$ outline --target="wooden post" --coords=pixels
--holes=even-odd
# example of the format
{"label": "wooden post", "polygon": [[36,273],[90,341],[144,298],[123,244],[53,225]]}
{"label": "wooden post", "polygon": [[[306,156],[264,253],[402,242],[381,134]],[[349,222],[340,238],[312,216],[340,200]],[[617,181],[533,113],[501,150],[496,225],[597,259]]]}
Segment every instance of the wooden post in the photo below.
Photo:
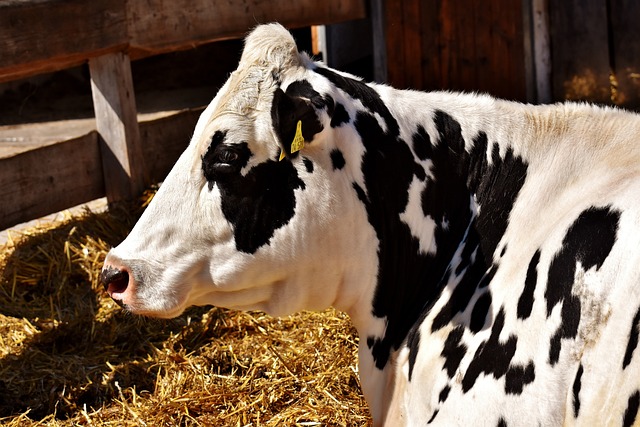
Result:
{"label": "wooden post", "polygon": [[138,125],[130,62],[129,57],[120,51],[95,58],[89,60],[93,101],[100,143],[105,189],[109,203],[134,197],[140,194],[148,183],[145,174],[140,134]]}
{"label": "wooden post", "polygon": [[527,81],[527,102],[547,104],[552,102],[551,73],[552,68],[551,57],[549,31],[549,23],[548,0],[523,0],[523,7],[525,39],[525,65]]}

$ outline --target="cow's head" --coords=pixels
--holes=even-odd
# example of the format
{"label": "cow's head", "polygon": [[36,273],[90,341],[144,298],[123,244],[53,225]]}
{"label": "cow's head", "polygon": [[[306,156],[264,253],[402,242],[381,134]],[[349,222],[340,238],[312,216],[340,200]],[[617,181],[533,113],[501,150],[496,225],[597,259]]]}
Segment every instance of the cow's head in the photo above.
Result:
{"label": "cow's head", "polygon": [[371,296],[376,274],[375,232],[367,223],[367,214],[354,190],[354,184],[364,179],[358,174],[363,149],[350,120],[359,104],[345,107],[345,94],[334,87],[326,77],[314,70],[318,65],[297,50],[291,35],[278,24],[259,26],[248,38],[239,66],[200,117],[190,145],[179,159],[129,236],[108,254],[102,274],[102,279],[110,295],[133,313],[163,317],[175,317],[190,305],[212,305],[238,309],[259,309],[278,316],[302,309],[321,309],[331,305],[347,310]]}

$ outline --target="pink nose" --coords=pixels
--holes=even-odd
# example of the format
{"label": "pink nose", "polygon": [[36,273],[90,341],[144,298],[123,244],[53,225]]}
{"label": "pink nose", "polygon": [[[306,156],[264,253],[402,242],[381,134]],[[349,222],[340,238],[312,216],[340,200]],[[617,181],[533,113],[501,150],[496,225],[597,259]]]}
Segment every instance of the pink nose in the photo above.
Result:
{"label": "pink nose", "polygon": [[122,295],[127,289],[129,285],[130,275],[126,269],[119,268],[108,265],[105,265],[101,273],[100,278],[107,292],[117,303],[122,304]]}

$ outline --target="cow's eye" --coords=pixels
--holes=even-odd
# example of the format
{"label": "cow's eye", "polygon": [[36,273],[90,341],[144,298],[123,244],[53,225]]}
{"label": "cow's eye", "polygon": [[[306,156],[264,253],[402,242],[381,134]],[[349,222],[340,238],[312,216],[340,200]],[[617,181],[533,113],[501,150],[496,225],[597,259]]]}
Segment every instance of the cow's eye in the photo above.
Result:
{"label": "cow's eye", "polygon": [[218,162],[221,163],[226,164],[230,164],[237,160],[239,156],[237,152],[230,150],[222,150],[218,155]]}
{"label": "cow's eye", "polygon": [[251,155],[246,142],[242,142],[235,144],[225,144],[211,145],[205,154],[202,158],[202,168],[205,178],[210,182],[226,178],[232,176],[246,166],[247,162]]}

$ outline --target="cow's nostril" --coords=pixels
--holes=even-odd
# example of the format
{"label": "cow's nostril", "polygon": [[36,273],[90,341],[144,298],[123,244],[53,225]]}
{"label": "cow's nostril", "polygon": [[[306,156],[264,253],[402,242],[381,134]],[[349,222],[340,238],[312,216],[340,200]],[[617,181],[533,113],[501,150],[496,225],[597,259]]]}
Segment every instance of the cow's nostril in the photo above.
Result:
{"label": "cow's nostril", "polygon": [[101,280],[104,286],[106,291],[111,295],[115,293],[122,293],[127,289],[129,280],[129,275],[127,271],[118,269],[116,268],[110,267],[103,270],[101,274]]}

